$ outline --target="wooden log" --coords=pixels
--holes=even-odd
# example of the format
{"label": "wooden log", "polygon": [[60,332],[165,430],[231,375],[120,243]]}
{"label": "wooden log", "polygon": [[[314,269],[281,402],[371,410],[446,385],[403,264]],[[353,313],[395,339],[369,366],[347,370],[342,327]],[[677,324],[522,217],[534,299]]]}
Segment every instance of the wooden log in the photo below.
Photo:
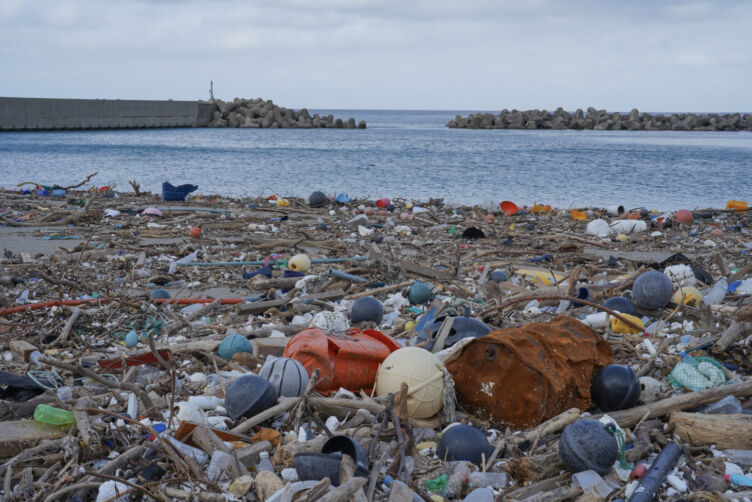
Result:
{"label": "wooden log", "polygon": [[[291,298],[277,299],[247,303],[243,303],[235,305],[235,311],[236,315],[240,315],[259,314],[264,312],[268,309],[282,307],[291,301]],[[325,301],[338,300],[344,297],[344,291],[338,288],[337,290],[327,291],[312,294],[301,298],[303,300],[318,300]]]}
{"label": "wooden log", "polygon": [[548,434],[552,434],[561,430],[578,419],[581,413],[580,409],[572,408],[550,419],[522,434],[526,440],[533,440],[539,437],[542,437]]}
{"label": "wooden log", "polygon": [[[737,397],[744,397],[752,395],[752,380],[727,385],[696,392],[690,392],[626,410],[608,413],[621,427],[630,427],[636,424],[647,415],[647,419],[661,417],[675,410],[683,410],[718,401],[726,396],[733,395]],[[601,418],[602,414],[594,417],[596,419]]]}
{"label": "wooden log", "polygon": [[453,274],[448,270],[437,270],[433,268],[420,265],[409,261],[401,260],[399,264],[403,271],[419,275],[437,280],[450,280]]}
{"label": "wooden log", "polygon": [[351,495],[355,494],[357,491],[362,489],[366,484],[368,480],[366,478],[358,477],[354,477],[330,491],[319,499],[319,502],[345,502],[349,500]]}
{"label": "wooden log", "polygon": [[728,348],[731,345],[740,338],[752,333],[752,323],[743,321],[734,321],[721,335],[717,342],[713,346],[712,353],[719,354],[725,352]]}
{"label": "wooden log", "polygon": [[233,452],[231,448],[224,443],[211,429],[205,426],[200,426],[192,431],[191,436],[194,443],[208,454],[211,455],[217,450],[230,454],[233,458],[233,462],[231,462],[227,473],[229,477],[233,480],[243,474],[241,465],[237,457]]}
{"label": "wooden log", "polygon": [[691,413],[677,411],[670,413],[669,428],[684,442],[694,446],[716,445],[718,449],[732,448],[737,449],[752,449],[752,416],[743,414],[713,414]]}

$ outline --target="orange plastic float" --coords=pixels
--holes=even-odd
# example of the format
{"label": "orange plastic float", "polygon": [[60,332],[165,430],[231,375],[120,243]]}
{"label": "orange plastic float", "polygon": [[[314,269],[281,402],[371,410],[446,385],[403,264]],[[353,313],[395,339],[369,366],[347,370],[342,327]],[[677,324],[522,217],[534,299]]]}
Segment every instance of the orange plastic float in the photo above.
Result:
{"label": "orange plastic float", "polygon": [[519,209],[516,204],[510,201],[502,201],[500,204],[500,208],[506,216],[511,216],[517,213]]}
{"label": "orange plastic float", "polygon": [[321,372],[315,390],[327,395],[336,391],[341,387],[354,392],[364,391],[370,393],[374,385],[379,366],[386,357],[400,347],[393,339],[376,330],[370,329],[364,330],[352,329],[342,335],[328,334],[319,328],[309,328],[295,335],[286,345],[284,356],[292,358],[300,362],[311,375],[317,368]]}

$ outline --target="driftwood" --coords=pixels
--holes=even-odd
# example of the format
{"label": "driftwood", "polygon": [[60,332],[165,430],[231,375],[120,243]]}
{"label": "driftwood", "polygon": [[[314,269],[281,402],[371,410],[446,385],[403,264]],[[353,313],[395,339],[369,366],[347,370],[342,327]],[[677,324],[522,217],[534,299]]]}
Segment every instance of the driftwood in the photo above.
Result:
{"label": "driftwood", "polygon": [[743,414],[709,414],[680,412],[676,411],[670,414],[669,428],[684,442],[694,446],[705,446],[714,445],[719,449],[731,448],[748,450],[752,449],[752,416]]}
{"label": "driftwood", "polygon": [[608,413],[621,427],[631,427],[644,418],[658,418],[668,414],[675,410],[683,410],[714,402],[730,395],[741,397],[752,395],[752,380],[734,384],[726,385],[701,391],[687,393],[626,410]]}
{"label": "driftwood", "polygon": [[721,335],[719,339],[715,343],[712,350],[713,353],[718,354],[725,352],[728,348],[730,346],[740,338],[748,335],[752,333],[752,323],[744,321],[734,321]]}

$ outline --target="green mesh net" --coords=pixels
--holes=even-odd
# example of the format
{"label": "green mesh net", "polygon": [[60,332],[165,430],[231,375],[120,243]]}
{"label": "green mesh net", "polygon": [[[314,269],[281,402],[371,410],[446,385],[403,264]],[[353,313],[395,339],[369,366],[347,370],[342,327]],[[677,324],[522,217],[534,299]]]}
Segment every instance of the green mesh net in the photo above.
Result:
{"label": "green mesh net", "polygon": [[719,362],[710,357],[701,356],[686,358],[675,366],[670,375],[669,380],[672,386],[676,388],[685,388],[696,391],[719,386],[726,382],[726,376],[722,366]]}

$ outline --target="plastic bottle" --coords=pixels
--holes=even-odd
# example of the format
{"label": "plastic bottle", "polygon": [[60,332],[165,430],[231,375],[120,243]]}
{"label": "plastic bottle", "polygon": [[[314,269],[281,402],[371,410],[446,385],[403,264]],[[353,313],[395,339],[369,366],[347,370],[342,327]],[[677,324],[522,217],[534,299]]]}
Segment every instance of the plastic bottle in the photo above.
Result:
{"label": "plastic bottle", "polygon": [[202,450],[192,447],[168,435],[162,435],[161,438],[165,439],[169,442],[184,455],[192,457],[199,465],[204,465],[209,459],[209,455]]}
{"label": "plastic bottle", "polygon": [[714,403],[712,403],[702,407],[698,410],[700,413],[711,414],[738,414],[742,413],[742,409],[740,401],[735,396],[730,395]]}
{"label": "plastic bottle", "polygon": [[57,408],[44,404],[40,404],[35,408],[34,417],[36,421],[56,426],[67,425],[75,423],[75,418],[73,413],[69,411]]}
{"label": "plastic bottle", "polygon": [[496,490],[502,489],[506,487],[508,480],[507,474],[503,472],[473,472],[469,478],[468,489],[471,491],[477,488],[489,487]]}
{"label": "plastic bottle", "polygon": [[133,419],[137,418],[138,410],[138,400],[136,394],[132,393],[129,393],[128,397],[127,410],[127,414]]}
{"label": "plastic bottle", "polygon": [[73,394],[71,386],[64,386],[57,388],[56,393],[61,402],[66,403],[73,399]]}
{"label": "plastic bottle", "polygon": [[269,471],[275,474],[275,470],[273,465],[269,459],[269,453],[263,450],[260,454],[260,460],[257,465],[256,472],[258,473],[264,471]]}
{"label": "plastic bottle", "polygon": [[752,487],[752,478],[750,478],[740,474],[726,474],[723,479],[727,482],[741,486]]}
{"label": "plastic bottle", "polygon": [[728,284],[725,277],[716,282],[716,283],[711,290],[706,293],[702,301],[707,305],[716,305],[721,303],[726,294],[728,288]]}
{"label": "plastic bottle", "polygon": [[223,473],[227,472],[231,464],[233,459],[231,455],[220,450],[215,450],[212,455],[206,472],[209,480],[211,481],[215,481],[219,480]]}

